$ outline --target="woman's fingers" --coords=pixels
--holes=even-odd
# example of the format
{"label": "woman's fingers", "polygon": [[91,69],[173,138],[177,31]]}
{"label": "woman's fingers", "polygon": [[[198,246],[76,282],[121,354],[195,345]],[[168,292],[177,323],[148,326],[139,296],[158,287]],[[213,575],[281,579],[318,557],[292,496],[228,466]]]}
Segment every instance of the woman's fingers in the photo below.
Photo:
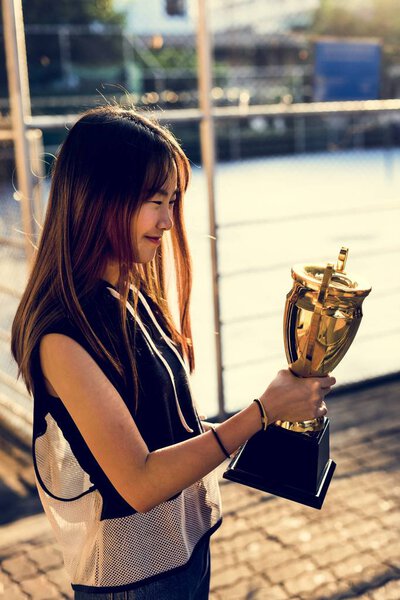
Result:
{"label": "woman's fingers", "polygon": [[[311,385],[312,393],[310,398],[313,404],[314,418],[322,417],[326,415],[328,411],[325,401],[325,396],[330,392],[331,388],[330,386],[326,386],[326,382],[322,382],[322,378],[314,379],[314,381]],[[327,377],[323,379],[328,379],[333,380]]]}
{"label": "woman's fingers", "polygon": [[300,421],[326,416],[327,412],[327,407],[324,401],[326,395],[331,391],[331,387],[336,383],[336,379],[330,376],[318,377],[296,377],[288,370],[280,370],[276,377],[271,383],[260,399],[265,405],[270,422],[277,420]]}
{"label": "woman's fingers", "polygon": [[321,388],[323,389],[330,388],[334,385],[336,384],[336,380],[334,377],[328,376],[327,377],[321,378]]}
{"label": "woman's fingers", "polygon": [[328,411],[327,407],[324,401],[323,400],[317,409],[317,417],[321,417],[326,415]]}

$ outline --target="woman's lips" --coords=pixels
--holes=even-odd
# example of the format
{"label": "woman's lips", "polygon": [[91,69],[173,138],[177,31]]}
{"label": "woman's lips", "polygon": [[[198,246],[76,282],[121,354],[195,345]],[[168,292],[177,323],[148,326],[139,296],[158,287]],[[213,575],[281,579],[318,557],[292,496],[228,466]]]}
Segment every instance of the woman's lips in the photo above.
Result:
{"label": "woman's lips", "polygon": [[159,237],[155,237],[145,236],[149,241],[156,245],[159,245],[161,242],[161,238]]}

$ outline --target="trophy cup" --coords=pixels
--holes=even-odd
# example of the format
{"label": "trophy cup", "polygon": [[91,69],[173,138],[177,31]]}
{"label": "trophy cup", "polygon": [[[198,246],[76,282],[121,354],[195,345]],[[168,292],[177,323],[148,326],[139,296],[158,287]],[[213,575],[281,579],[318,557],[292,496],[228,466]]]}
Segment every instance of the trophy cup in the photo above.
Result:
{"label": "trophy cup", "polygon": [[[341,247],[336,267],[329,263],[325,265],[295,265],[292,269],[293,287],[287,296],[284,314],[284,338],[286,355],[291,371],[299,377],[322,376],[332,372],[348,350],[358,330],[362,317],[361,305],[364,299],[371,291],[371,287],[350,276],[345,270],[348,252],[347,248]],[[256,434],[240,448],[222,477],[316,508],[321,508],[336,466],[329,456],[329,418],[322,417],[302,422],[278,421]]]}

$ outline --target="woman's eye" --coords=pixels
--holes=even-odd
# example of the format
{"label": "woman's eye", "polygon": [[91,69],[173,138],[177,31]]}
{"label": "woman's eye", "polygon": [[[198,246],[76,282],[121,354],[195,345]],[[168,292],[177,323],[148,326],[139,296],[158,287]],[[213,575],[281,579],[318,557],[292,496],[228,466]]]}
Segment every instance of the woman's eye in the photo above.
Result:
{"label": "woman's eye", "polygon": [[[155,200],[148,200],[149,203],[152,203],[158,206],[161,206],[163,203],[163,201]],[[174,198],[169,201],[169,205],[173,205],[172,206],[177,202],[177,198]]]}

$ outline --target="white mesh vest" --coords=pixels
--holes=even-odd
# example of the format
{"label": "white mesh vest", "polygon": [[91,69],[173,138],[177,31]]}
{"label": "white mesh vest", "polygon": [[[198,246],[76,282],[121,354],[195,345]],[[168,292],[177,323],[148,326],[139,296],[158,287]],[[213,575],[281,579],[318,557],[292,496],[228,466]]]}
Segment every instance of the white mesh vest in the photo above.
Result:
{"label": "white mesh vest", "polygon": [[[216,472],[212,472],[171,499],[158,505],[147,513],[139,513],[125,508],[123,516],[104,516],[105,492],[95,483],[96,477],[83,468],[84,461],[71,446],[63,429],[59,426],[57,414],[42,407],[43,401],[38,399],[35,392],[34,400],[41,412],[40,418],[35,414],[33,451],[38,490],[45,511],[63,552],[65,565],[74,589],[93,591],[116,589],[130,589],[185,565],[189,560],[196,545],[203,536],[211,534],[221,523],[220,497]],[[195,429],[198,419],[194,409],[181,407],[182,381],[189,385],[185,365],[175,345],[162,329],[145,297],[139,293],[141,308],[149,319],[147,327],[128,302],[127,308],[139,326],[143,347],[147,347],[149,360],[153,360],[159,372],[169,381],[168,408],[181,430],[181,440],[201,433]],[[118,292],[111,286],[107,286],[108,302],[110,297],[118,298]],[[175,380],[179,369],[180,384]],[[159,334],[154,341],[151,332]],[[66,332],[56,327],[52,331]],[[107,500],[112,507],[113,501]]]}

